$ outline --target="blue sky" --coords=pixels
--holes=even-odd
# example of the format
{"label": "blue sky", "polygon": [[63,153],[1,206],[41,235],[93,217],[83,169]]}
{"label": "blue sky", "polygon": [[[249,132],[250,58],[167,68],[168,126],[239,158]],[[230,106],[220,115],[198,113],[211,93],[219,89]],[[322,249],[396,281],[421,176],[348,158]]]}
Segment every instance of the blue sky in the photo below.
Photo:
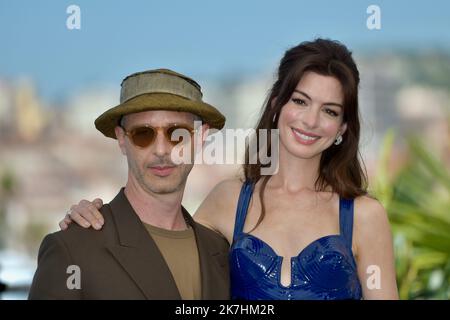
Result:
{"label": "blue sky", "polygon": [[[82,0],[64,1],[45,0],[37,1],[24,1],[0,0],[0,78],[13,79],[25,76],[32,78],[37,84],[40,94],[49,99],[61,97],[78,88],[100,83],[118,85],[124,76],[135,71],[161,67],[168,67],[195,77],[217,77],[223,74],[257,72],[269,68],[275,68],[278,61],[287,48],[300,42],[319,36],[340,40],[357,53],[404,48],[419,50],[430,47],[450,49],[450,1],[367,1],[363,0],[345,1],[293,1],[289,0],[273,1],[215,0],[129,1]],[[81,9],[81,30],[67,30],[66,25],[66,7],[76,3]],[[381,8],[381,30],[371,31],[366,28],[367,6],[375,4]]]}

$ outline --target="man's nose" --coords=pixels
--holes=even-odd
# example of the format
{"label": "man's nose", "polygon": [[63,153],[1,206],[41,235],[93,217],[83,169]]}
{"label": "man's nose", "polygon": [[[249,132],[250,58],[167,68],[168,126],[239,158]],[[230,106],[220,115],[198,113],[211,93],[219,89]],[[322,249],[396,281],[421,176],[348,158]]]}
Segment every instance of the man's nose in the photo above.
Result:
{"label": "man's nose", "polygon": [[170,154],[173,145],[168,141],[163,132],[159,131],[158,132],[154,142],[154,152],[156,156],[161,157],[165,156],[169,154]]}

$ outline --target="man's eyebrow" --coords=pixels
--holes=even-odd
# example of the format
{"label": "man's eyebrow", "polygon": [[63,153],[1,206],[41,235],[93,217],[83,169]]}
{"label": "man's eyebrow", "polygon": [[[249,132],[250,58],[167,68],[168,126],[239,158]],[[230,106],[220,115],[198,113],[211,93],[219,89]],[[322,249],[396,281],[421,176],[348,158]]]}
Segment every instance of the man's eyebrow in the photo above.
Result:
{"label": "man's eyebrow", "polygon": [[193,123],[186,121],[175,121],[168,123],[167,126],[177,125],[188,126],[193,126]]}
{"label": "man's eyebrow", "polygon": [[[343,105],[335,102],[326,102],[322,104],[325,105],[331,105],[336,106],[342,108],[343,108]],[[312,100],[309,95],[302,91],[297,89],[293,89],[295,90],[293,91],[301,94],[304,95],[307,99]]]}
{"label": "man's eyebrow", "polygon": [[178,125],[189,126],[193,124],[188,121],[184,121],[174,121],[166,122],[165,124],[161,125],[161,123],[156,124],[152,124],[148,122],[140,123],[135,124],[134,126],[136,127],[142,126],[161,127],[165,127],[169,126]]}

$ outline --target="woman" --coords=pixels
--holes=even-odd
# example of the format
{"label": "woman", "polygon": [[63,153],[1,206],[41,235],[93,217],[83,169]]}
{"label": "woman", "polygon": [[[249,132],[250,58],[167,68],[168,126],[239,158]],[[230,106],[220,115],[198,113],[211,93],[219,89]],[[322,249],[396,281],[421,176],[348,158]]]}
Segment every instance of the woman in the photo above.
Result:
{"label": "woman", "polygon": [[[224,236],[230,244],[230,262],[232,298],[243,299],[398,299],[395,275],[392,237],[386,213],[381,204],[367,194],[366,177],[360,162],[358,148],[360,129],[358,106],[359,72],[351,54],[345,46],[335,41],[318,39],[311,42],[305,42],[288,50],[280,62],[277,79],[271,90],[256,129],[279,129],[279,142],[278,172],[269,176],[261,176],[261,169],[267,166],[260,163],[244,165],[245,181],[229,180],[219,183],[210,193],[195,213],[194,219]],[[71,215],[60,223],[62,229],[73,220],[80,224],[97,222],[83,205],[73,207]],[[264,148],[271,149],[270,134]],[[247,148],[246,156],[247,160],[252,156]]]}

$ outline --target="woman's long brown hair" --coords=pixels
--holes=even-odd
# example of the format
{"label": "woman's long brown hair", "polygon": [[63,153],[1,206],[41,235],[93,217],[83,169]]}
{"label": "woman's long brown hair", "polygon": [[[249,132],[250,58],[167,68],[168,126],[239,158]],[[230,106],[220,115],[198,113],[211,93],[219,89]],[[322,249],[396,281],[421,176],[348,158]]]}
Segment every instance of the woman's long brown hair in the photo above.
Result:
{"label": "woman's long brown hair", "polygon": [[[276,80],[269,93],[261,116],[256,127],[256,133],[261,129],[277,129],[278,121],[282,107],[289,101],[294,90],[305,73],[311,71],[322,75],[335,77],[341,84],[344,96],[344,107],[343,122],[347,124],[347,129],[343,135],[343,140],[341,144],[331,146],[322,153],[319,169],[319,174],[315,184],[316,191],[324,191],[328,186],[342,198],[354,198],[358,196],[367,194],[367,177],[359,152],[360,124],[358,106],[358,100],[359,72],[350,52],[341,42],[324,39],[317,39],[309,42],[304,42],[286,51],[284,56],[280,62]],[[265,188],[270,176],[261,176],[261,168],[270,167],[271,163],[263,165],[256,156],[250,153],[249,145],[246,149],[246,160],[243,167],[246,180],[255,184],[263,177],[259,195],[262,208],[258,221],[253,230],[260,224],[265,215],[264,194]],[[264,148],[270,157],[271,139],[269,134]],[[257,144],[256,151],[258,155],[261,149],[258,134],[256,134]],[[256,164],[250,164],[249,159],[257,159]]]}

